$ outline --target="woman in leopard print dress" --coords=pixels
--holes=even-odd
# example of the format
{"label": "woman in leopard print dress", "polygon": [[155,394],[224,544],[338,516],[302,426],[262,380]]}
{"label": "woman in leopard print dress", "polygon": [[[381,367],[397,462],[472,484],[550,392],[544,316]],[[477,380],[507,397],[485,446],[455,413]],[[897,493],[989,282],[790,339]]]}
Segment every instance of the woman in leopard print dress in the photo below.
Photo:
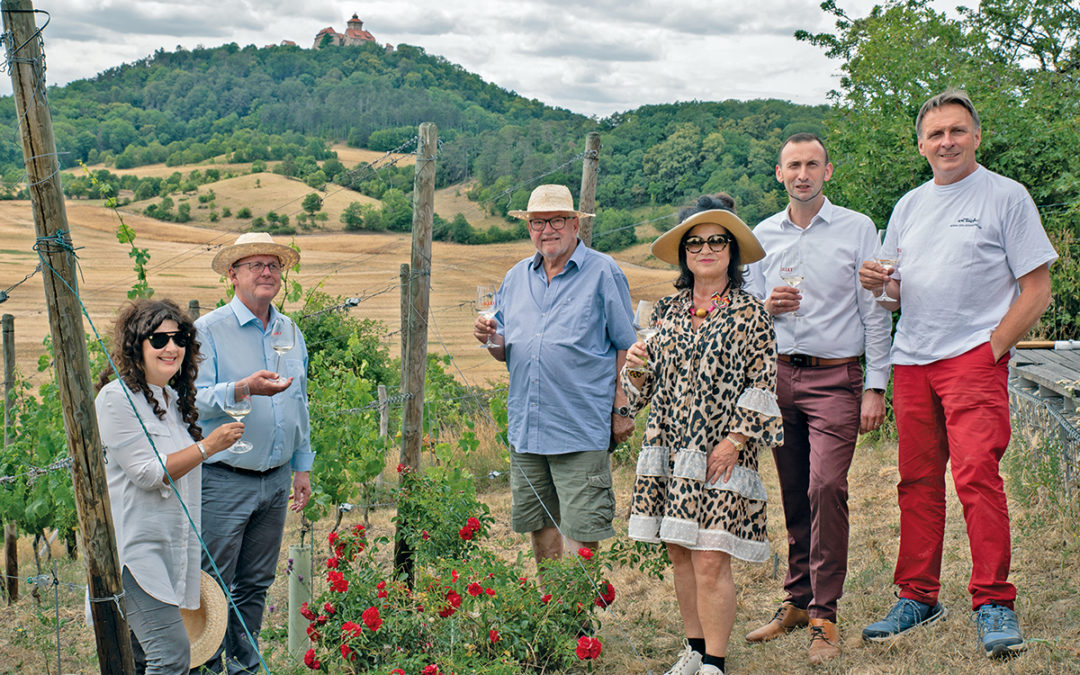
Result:
{"label": "woman in leopard print dress", "polygon": [[673,565],[676,594],[688,640],[671,674],[720,673],[734,619],[735,588],[730,565],[731,556],[759,563],[770,555],[766,527],[766,493],[757,469],[758,453],[782,442],[782,424],[775,398],[776,347],[772,321],[759,300],[741,290],[742,265],[763,258],[764,252],[747,226],[734,214],[732,198],[724,194],[702,197],[696,206],[679,213],[681,222],[653,243],[654,256],[680,266],[677,292],[655,303],[653,320],[660,330],[645,343],[637,342],[629,350],[621,379],[634,414],[649,404],[650,412],[638,464],[628,532],[636,540],[665,543]]}

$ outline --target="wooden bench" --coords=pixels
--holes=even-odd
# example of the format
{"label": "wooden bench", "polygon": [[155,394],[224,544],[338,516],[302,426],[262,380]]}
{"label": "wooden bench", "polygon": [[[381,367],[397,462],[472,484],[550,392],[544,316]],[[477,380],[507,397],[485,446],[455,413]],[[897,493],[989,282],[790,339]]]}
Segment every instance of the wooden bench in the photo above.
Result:
{"label": "wooden bench", "polygon": [[1010,404],[1015,426],[1026,432],[1037,453],[1042,440],[1056,439],[1060,448],[1060,466],[1063,485],[1070,498],[1074,490],[1080,488],[1080,412],[1077,407],[1080,402],[1080,350],[1018,349],[1010,363],[1009,390]]}

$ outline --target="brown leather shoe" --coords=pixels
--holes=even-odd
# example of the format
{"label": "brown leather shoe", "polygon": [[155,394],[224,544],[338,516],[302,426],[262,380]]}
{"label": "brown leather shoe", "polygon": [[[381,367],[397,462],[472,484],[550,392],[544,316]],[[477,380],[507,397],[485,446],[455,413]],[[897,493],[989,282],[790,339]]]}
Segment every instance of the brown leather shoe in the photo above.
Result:
{"label": "brown leather shoe", "polygon": [[838,629],[835,623],[827,619],[811,618],[809,622],[810,628],[809,660],[811,664],[818,665],[841,655],[841,649]]}
{"label": "brown leather shoe", "polygon": [[764,642],[778,638],[793,630],[807,625],[809,621],[808,612],[795,606],[790,601],[785,601],[775,613],[771,620],[763,626],[751,632],[745,636],[745,640],[751,643]]}

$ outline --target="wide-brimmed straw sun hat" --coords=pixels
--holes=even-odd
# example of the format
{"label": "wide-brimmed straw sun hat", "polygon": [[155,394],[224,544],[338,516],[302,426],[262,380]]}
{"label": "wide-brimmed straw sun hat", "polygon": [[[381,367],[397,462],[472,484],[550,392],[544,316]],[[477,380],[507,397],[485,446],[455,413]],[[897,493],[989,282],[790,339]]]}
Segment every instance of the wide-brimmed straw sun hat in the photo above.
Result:
{"label": "wide-brimmed straw sun hat", "polygon": [[293,267],[300,259],[299,252],[287,246],[275,243],[268,232],[251,232],[241,234],[232,245],[222,248],[215,256],[211,265],[213,270],[222,275],[226,275],[229,268],[237,261],[247,257],[258,255],[272,255],[278,257],[283,267],[288,268]]}
{"label": "wide-brimmed straw sun hat", "polygon": [[181,614],[190,643],[190,668],[196,668],[211,659],[225,636],[227,620],[227,606],[225,596],[220,586],[206,571],[201,571],[200,606],[197,610],[180,609]]}
{"label": "wide-brimmed straw sun hat", "polygon": [[765,258],[764,250],[748,226],[735,213],[722,209],[714,209],[695,213],[666,232],[654,241],[651,247],[652,256],[674,265],[679,265],[679,247],[685,233],[697,225],[706,224],[715,224],[722,227],[735,238],[739,249],[740,262],[745,265]]}
{"label": "wide-brimmed straw sun hat", "polygon": [[561,213],[574,217],[591,217],[595,214],[582,212],[574,209],[573,200],[570,189],[563,185],[546,184],[536,187],[531,194],[526,210],[512,210],[508,212],[510,216],[522,219],[529,219],[531,213]]}

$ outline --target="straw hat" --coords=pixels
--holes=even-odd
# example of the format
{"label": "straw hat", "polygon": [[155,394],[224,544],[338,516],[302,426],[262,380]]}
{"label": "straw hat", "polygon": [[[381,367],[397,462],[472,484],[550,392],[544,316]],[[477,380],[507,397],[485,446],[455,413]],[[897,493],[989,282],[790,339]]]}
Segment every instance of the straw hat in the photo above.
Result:
{"label": "straw hat", "polygon": [[242,233],[232,245],[224,247],[217,253],[212,262],[212,269],[223,276],[227,274],[228,269],[237,261],[247,257],[259,255],[270,255],[278,257],[283,267],[288,268],[294,266],[300,259],[299,252],[285,245],[274,243],[269,233],[261,232]]}
{"label": "straw hat", "polygon": [[574,210],[572,195],[568,187],[561,185],[547,184],[538,186],[531,194],[526,210],[509,210],[509,216],[528,220],[531,213],[563,213],[570,217],[592,217],[594,214]]}
{"label": "straw hat", "polygon": [[225,596],[220,586],[206,571],[201,571],[200,606],[197,610],[180,609],[190,644],[190,668],[196,668],[210,659],[221,644],[226,632],[227,608]]}
{"label": "straw hat", "polygon": [[740,262],[745,265],[765,258],[765,252],[749,227],[735,214],[722,208],[695,213],[657,238],[651,246],[651,253],[657,258],[673,265],[679,265],[679,247],[685,233],[699,224],[715,224],[722,227],[735,238],[739,248]]}

